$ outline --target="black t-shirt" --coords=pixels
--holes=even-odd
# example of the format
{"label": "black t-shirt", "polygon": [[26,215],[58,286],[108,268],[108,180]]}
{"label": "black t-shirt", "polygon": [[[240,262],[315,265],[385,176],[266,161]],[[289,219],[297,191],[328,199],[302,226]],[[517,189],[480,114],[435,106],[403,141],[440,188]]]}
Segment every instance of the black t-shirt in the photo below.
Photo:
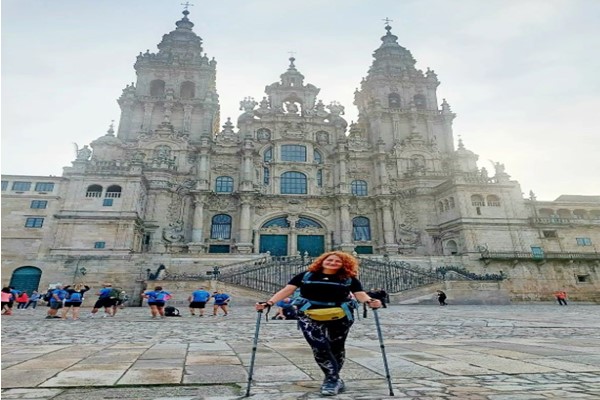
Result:
{"label": "black t-shirt", "polygon": [[[310,275],[308,282],[304,283],[303,279],[306,272],[302,272],[291,279],[288,283],[289,284],[300,288],[300,294],[304,299],[325,302],[337,302],[341,303],[347,301],[349,296],[350,292],[358,292],[363,291],[362,284],[355,278],[351,278],[351,282],[349,286],[345,286],[346,279],[340,279],[337,275],[325,274],[321,272],[315,272]],[[340,283],[340,285],[330,284],[310,284],[310,282],[321,282]]]}

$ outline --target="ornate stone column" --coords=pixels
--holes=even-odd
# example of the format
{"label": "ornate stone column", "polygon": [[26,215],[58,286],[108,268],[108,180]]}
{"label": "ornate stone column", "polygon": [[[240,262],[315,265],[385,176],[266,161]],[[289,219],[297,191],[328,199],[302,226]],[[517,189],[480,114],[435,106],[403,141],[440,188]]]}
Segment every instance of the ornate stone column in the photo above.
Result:
{"label": "ornate stone column", "polygon": [[384,247],[385,252],[395,254],[398,252],[398,246],[394,239],[394,225],[391,208],[391,201],[388,199],[379,199],[380,203],[382,219],[382,224]]}
{"label": "ornate stone column", "polygon": [[203,210],[205,198],[205,195],[196,194],[194,201],[193,221],[192,226],[192,241],[188,245],[188,249],[192,252],[199,253],[203,253],[206,251],[206,247],[203,241],[203,227],[204,214]]}
{"label": "ornate stone column", "polygon": [[240,223],[239,234],[240,240],[237,244],[237,248],[239,252],[247,254],[252,252],[253,243],[252,242],[251,215],[251,206],[253,198],[249,195],[244,195],[240,197],[241,208],[240,217]]}
{"label": "ornate stone column", "polygon": [[341,240],[340,249],[346,252],[350,252],[354,251],[354,245],[352,242],[352,226],[350,214],[350,208],[349,197],[345,196],[339,199],[340,224],[341,230]]}

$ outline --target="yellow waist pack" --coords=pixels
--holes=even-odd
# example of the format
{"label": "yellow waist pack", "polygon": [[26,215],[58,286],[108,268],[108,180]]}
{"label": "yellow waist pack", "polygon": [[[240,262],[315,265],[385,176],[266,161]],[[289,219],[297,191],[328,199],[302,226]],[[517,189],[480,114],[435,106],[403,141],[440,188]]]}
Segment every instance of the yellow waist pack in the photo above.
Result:
{"label": "yellow waist pack", "polygon": [[341,319],[345,317],[346,315],[344,311],[341,307],[334,307],[330,308],[313,309],[305,310],[304,313],[306,315],[310,318],[317,321],[328,321]]}

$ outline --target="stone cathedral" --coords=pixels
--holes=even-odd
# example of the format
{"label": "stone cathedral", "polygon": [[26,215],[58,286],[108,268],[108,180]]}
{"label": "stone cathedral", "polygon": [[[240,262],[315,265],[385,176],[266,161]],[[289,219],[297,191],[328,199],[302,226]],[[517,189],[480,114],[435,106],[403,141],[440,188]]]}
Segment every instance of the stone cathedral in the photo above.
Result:
{"label": "stone cathedral", "polygon": [[596,247],[600,242],[600,196],[564,195],[553,201],[538,201],[533,193],[524,199],[519,182],[513,181],[500,161],[489,170],[477,166],[478,156],[453,136],[452,124],[455,117],[447,100],[437,98],[438,77],[432,69],[419,70],[410,51],[400,45],[389,24],[373,54],[372,63],[353,96],[359,119],[350,125],[344,118],[344,106],[336,102],[325,104],[319,97],[320,88],[308,82],[292,56],[286,71],[265,86],[265,94],[242,98],[238,121],[220,121],[217,62],[206,55],[186,11],[173,30],[162,37],[156,52],[139,53],[133,65],[138,79],[125,87],[118,100],[122,113],[117,127],[77,151],[77,156],[61,177],[2,175],[2,284],[29,282],[35,274],[41,290],[53,282],[69,283],[84,274],[89,282],[113,281],[133,291],[133,282],[160,265],[177,272],[210,270],[215,265],[225,265],[266,256],[316,255],[334,248],[368,257],[405,260],[417,267],[452,264],[476,273],[502,271],[513,300],[549,299],[554,290],[563,289],[582,300],[595,300],[600,287],[600,259]]}

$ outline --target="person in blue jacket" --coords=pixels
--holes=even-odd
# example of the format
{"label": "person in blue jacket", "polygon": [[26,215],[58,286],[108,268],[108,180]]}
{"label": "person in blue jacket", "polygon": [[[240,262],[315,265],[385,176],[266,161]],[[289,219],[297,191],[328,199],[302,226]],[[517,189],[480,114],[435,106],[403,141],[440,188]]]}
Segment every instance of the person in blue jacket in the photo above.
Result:
{"label": "person in blue jacket", "polygon": [[217,316],[219,307],[224,313],[223,317],[228,315],[228,304],[231,300],[231,296],[225,293],[224,294],[222,290],[218,290],[212,297],[214,298],[213,312],[213,316]]}
{"label": "person in blue jacket", "polygon": [[142,294],[142,297],[146,298],[151,311],[152,319],[156,319],[160,315],[161,318],[165,318],[164,309],[167,300],[171,298],[170,292],[164,291],[161,286],[156,286],[153,291],[147,291]]}
{"label": "person in blue jacket", "polygon": [[67,296],[68,293],[64,289],[62,285],[58,285],[52,292],[52,295],[50,299],[50,307],[47,314],[46,318],[48,319],[57,318],[61,318],[57,316],[58,310],[63,307],[63,302]]}
{"label": "person in blue jacket", "polygon": [[202,287],[195,291],[188,297],[188,301],[190,302],[189,306],[191,317],[196,315],[194,311],[195,309],[199,309],[199,316],[203,318],[206,304],[211,297],[211,294]]}

